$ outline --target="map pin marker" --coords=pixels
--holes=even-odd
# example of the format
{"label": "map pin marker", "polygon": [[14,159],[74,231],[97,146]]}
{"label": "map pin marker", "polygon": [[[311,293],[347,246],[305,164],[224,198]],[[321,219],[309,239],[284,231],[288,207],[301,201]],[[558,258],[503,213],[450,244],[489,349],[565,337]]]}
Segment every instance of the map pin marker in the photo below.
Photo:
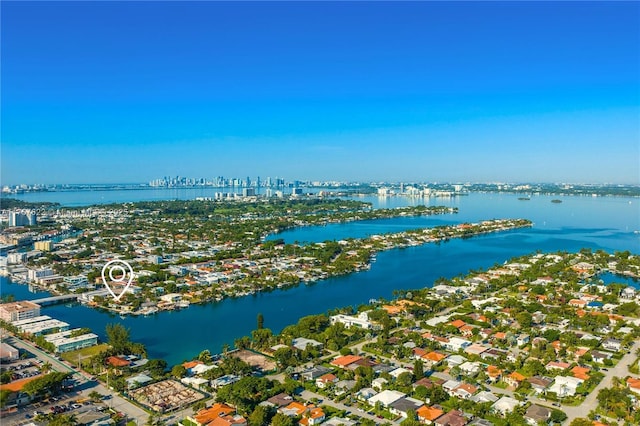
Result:
{"label": "map pin marker", "polygon": [[[106,288],[116,301],[118,301],[130,286],[134,276],[132,266],[127,262],[122,260],[114,259],[103,266],[101,274],[102,280]],[[110,286],[108,282],[115,283],[123,283],[127,281],[121,292],[117,295]],[[107,281],[105,274],[108,268],[108,276],[110,281]],[[114,277],[114,271],[119,271],[118,277]],[[128,281],[127,278],[127,270],[129,274]]]}

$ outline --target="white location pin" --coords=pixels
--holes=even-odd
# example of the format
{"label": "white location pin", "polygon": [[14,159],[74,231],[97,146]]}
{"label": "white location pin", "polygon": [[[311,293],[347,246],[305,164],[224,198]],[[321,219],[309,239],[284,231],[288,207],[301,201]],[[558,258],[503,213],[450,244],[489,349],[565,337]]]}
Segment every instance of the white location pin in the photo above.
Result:
{"label": "white location pin", "polygon": [[[131,265],[126,261],[115,259],[104,265],[101,274],[104,285],[117,302],[130,286],[133,280],[134,274]],[[108,268],[108,276],[111,283],[124,283],[126,280],[126,284],[120,293],[121,294],[116,295],[106,278],[105,273]],[[120,272],[114,278],[114,271]],[[127,280],[127,271],[129,276]]]}

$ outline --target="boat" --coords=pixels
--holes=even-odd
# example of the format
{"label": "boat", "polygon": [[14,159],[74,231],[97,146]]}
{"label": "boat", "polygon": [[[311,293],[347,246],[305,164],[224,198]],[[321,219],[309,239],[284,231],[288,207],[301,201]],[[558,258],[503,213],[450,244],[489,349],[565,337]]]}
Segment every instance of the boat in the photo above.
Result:
{"label": "boat", "polygon": [[557,199],[553,199],[552,201],[551,199],[551,203],[562,203],[562,200]]}
{"label": "boat", "polygon": [[528,197],[519,197],[518,200],[523,201],[527,201],[531,199]]}

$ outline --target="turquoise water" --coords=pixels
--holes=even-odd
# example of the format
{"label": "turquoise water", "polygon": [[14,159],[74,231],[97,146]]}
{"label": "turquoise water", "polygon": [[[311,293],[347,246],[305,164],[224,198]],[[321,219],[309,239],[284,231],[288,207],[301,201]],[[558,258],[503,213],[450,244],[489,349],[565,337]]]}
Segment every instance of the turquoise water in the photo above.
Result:
{"label": "turquoise water", "polygon": [[[549,200],[560,197],[535,196],[529,201],[520,201],[512,194],[473,194],[463,197],[432,200],[430,204],[460,207],[460,214],[414,218],[401,218],[339,224],[290,230],[279,235],[289,241],[317,241],[364,236],[424,226],[495,218],[520,217],[534,220],[534,227],[472,238],[379,253],[370,270],[346,276],[333,278],[313,284],[200,306],[193,306],[182,311],[162,313],[151,317],[120,317],[81,306],[69,307],[62,305],[44,308],[44,313],[68,322],[75,327],[88,326],[103,337],[106,324],[118,321],[131,329],[132,338],[145,344],[152,357],[164,357],[171,365],[194,356],[204,349],[219,352],[224,343],[233,344],[233,340],[255,329],[257,313],[263,313],[266,326],[277,332],[306,315],[321,313],[336,307],[366,303],[371,298],[392,298],[394,290],[430,286],[438,277],[450,277],[466,273],[469,269],[486,268],[515,256],[540,251],[576,251],[584,247],[609,251],[624,250],[640,253],[640,235],[632,232],[640,228],[639,200],[628,198],[561,197],[564,203],[554,204]],[[15,293],[18,298],[37,298],[26,293],[27,287],[9,283],[2,278],[2,294]],[[378,207],[405,205],[412,200],[398,198],[380,199],[374,197],[366,200]]]}

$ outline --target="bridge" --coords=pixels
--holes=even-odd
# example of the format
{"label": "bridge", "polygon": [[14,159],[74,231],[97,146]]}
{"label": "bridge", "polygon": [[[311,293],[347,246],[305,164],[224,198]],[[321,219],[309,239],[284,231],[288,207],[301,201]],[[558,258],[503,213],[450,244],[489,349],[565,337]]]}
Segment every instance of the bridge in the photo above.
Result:
{"label": "bridge", "polygon": [[41,306],[53,305],[54,304],[69,302],[74,302],[78,300],[78,294],[68,294],[66,295],[54,296],[33,300],[30,302],[35,303]]}

